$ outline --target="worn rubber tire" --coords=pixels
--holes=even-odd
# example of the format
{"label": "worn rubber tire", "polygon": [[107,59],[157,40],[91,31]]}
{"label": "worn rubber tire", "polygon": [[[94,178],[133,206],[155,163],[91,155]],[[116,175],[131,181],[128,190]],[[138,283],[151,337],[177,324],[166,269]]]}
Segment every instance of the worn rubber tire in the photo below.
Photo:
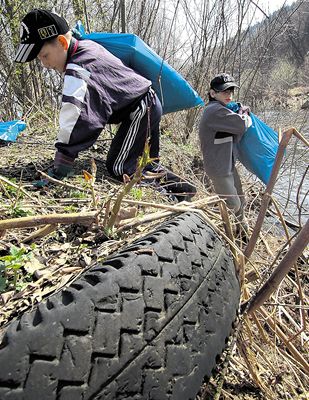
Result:
{"label": "worn rubber tire", "polygon": [[24,314],[20,320],[11,323],[0,346],[0,400],[77,400],[82,399],[111,400],[118,399],[185,400],[194,399],[205,377],[209,376],[225,346],[238,310],[240,291],[231,254],[213,230],[194,212],[181,215],[165,223],[152,233],[132,244],[84,274],[69,287],[40,304],[35,311]]}

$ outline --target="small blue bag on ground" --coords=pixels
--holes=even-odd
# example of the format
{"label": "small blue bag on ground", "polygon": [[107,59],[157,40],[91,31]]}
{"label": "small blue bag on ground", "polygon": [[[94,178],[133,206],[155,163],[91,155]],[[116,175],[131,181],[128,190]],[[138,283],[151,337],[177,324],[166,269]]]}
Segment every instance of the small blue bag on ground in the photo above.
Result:
{"label": "small blue bag on ground", "polygon": [[163,114],[174,112],[205,104],[198,94],[183,77],[157,54],[141,39],[137,36],[133,34],[121,33],[102,33],[104,32],[86,34],[82,25],[78,22],[74,31],[79,33],[81,39],[86,39],[95,41],[103,46],[114,55],[119,58],[127,65],[146,78],[152,81],[152,85],[162,104]]}
{"label": "small blue bag on ground", "polygon": [[[254,114],[250,111],[250,116],[252,120],[252,125],[246,130],[239,143],[236,144],[238,152],[239,161],[251,172],[257,176],[263,183],[267,185],[270,177],[275,160],[277,152],[279,146],[278,135],[275,131],[262,121]],[[226,107],[237,113],[239,107],[239,103],[231,102]]]}
{"label": "small blue bag on ground", "polygon": [[0,140],[10,142],[15,142],[19,133],[25,129],[27,124],[23,121],[19,120],[14,120],[12,121],[4,122],[0,122]]}

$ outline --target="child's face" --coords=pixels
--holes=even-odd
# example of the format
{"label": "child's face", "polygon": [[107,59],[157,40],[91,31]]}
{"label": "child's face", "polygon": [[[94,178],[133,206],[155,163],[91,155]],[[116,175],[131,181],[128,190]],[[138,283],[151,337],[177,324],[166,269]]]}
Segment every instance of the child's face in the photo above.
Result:
{"label": "child's face", "polygon": [[49,69],[53,69],[61,73],[65,71],[65,67],[67,58],[67,52],[61,44],[58,39],[53,40],[53,41],[45,43],[37,56],[41,63],[44,67]]}
{"label": "child's face", "polygon": [[234,88],[231,88],[221,92],[217,92],[212,89],[211,89],[210,93],[213,98],[222,103],[225,105],[232,101],[233,99],[234,92]]}

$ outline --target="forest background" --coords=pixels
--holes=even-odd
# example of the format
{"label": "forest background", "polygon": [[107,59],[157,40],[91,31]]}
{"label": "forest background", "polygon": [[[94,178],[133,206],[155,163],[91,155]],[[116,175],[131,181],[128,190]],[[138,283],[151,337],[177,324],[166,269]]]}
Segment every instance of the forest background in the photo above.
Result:
{"label": "forest background", "polygon": [[[37,110],[44,110],[53,114],[60,108],[61,78],[52,71],[43,70],[38,62],[23,64],[17,64],[13,62],[14,53],[18,45],[20,20],[31,8],[47,8],[65,16],[72,28],[80,19],[88,31],[127,32],[137,34],[152,48],[186,78],[202,97],[206,100],[209,81],[216,73],[224,71],[231,73],[240,84],[239,98],[254,110],[280,107],[295,106],[300,101],[302,106],[309,91],[309,1],[299,0],[287,6],[283,0],[283,6],[269,16],[257,1],[245,0],[209,0],[205,1],[171,0],[112,1],[86,0],[31,0],[26,2],[17,0],[1,0],[0,39],[0,115],[3,120],[25,117]],[[198,116],[198,110],[190,110],[181,118],[185,118],[184,129],[177,133],[184,142],[190,135]],[[294,101],[289,101],[291,94]]]}

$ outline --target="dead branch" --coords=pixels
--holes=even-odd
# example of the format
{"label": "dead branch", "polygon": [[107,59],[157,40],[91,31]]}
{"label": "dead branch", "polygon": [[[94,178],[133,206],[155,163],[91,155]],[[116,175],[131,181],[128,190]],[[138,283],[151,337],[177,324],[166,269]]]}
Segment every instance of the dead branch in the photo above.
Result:
{"label": "dead branch", "polygon": [[299,132],[295,129],[293,127],[294,131],[293,132],[294,136],[295,136],[300,140],[308,147],[309,147],[309,143],[307,139]]}
{"label": "dead branch", "polygon": [[76,190],[83,191],[89,191],[89,189],[83,188],[76,185],[73,185],[57,179],[51,177],[47,174],[42,171],[38,170],[36,171],[40,173],[40,174],[51,182],[64,187]]}
{"label": "dead branch", "polygon": [[263,196],[261,206],[253,232],[249,240],[249,242],[244,252],[245,258],[246,263],[252,253],[257,242],[260,231],[264,220],[269,203],[271,194],[273,190],[279,170],[284,154],[284,152],[294,131],[296,131],[293,127],[285,132],[283,132],[282,139],[280,142],[275,161],[271,174],[270,179]]}
{"label": "dead branch", "polygon": [[57,224],[49,224],[37,230],[30,235],[26,237],[26,238],[22,240],[22,243],[26,243],[30,242],[35,239],[44,237],[51,233],[57,229]]}
{"label": "dead branch", "polygon": [[299,367],[303,369],[308,375],[309,373],[309,364],[296,348],[290,341],[289,339],[281,329],[277,325],[273,320],[272,318],[267,312],[264,307],[260,307],[259,310],[266,322],[277,336],[283,341],[285,346],[286,346],[296,362],[298,363]]}
{"label": "dead branch", "polygon": [[248,313],[252,313],[254,311],[263,304],[278,287],[280,283],[294,265],[298,258],[302,253],[308,243],[309,233],[309,219],[300,232],[292,245],[286,254],[265,284],[259,290],[255,295],[249,302],[248,307]]}
{"label": "dead branch", "polygon": [[[153,213],[142,218],[133,218],[130,222],[126,221],[123,221],[125,222],[119,224],[119,227],[117,231],[120,233],[121,232],[146,223],[155,221],[159,219],[167,217],[176,213],[180,211],[174,210],[172,211],[161,211]],[[181,210],[181,212],[187,211],[185,210]]]}
{"label": "dead branch", "polygon": [[0,220],[0,231],[8,229],[24,228],[35,227],[40,225],[69,224],[74,223],[78,223],[82,224],[89,225],[97,221],[97,212],[92,211],[92,212],[73,213],[63,214],[53,214],[36,216],[16,218],[4,220]]}
{"label": "dead branch", "polygon": [[[179,206],[197,207],[199,206],[208,204],[206,205],[217,203],[221,200],[220,199],[217,195],[213,196],[204,197],[201,199],[190,202],[182,202],[177,205]],[[123,199],[124,204],[125,203],[146,207],[151,207],[161,209],[166,209],[168,210],[172,208],[176,207],[171,205],[166,204],[149,202],[133,200],[129,199]]]}
{"label": "dead branch", "polygon": [[274,398],[271,392],[265,383],[261,378],[259,372],[258,374],[257,366],[257,362],[255,358],[254,354],[250,347],[245,344],[245,341],[242,334],[240,334],[237,343],[237,347],[246,365],[251,376],[255,383],[264,393],[266,395],[268,399],[272,399]]}
{"label": "dead branch", "polygon": [[[226,204],[224,201],[220,200],[219,205],[219,207],[222,219],[224,223],[224,227],[226,236],[234,243],[234,237],[230,220]],[[231,251],[233,254],[236,272],[240,279],[241,285],[241,287],[244,281],[244,271],[245,270],[241,269],[242,263],[239,263],[236,250],[233,246],[230,246]]]}
{"label": "dead branch", "polygon": [[15,188],[20,191],[26,196],[31,199],[33,199],[33,197],[28,193],[19,185],[16,184],[12,182],[8,179],[0,175],[0,181],[5,183]]}

